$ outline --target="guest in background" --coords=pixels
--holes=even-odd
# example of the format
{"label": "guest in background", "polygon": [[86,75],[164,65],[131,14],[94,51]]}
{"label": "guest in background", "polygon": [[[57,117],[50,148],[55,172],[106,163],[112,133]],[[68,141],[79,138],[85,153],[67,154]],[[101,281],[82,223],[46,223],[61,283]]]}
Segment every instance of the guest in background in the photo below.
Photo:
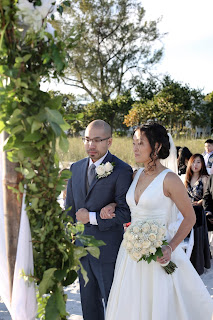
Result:
{"label": "guest in background", "polygon": [[212,174],[211,170],[213,161],[213,139],[209,139],[205,141],[205,150],[204,159],[207,170],[209,174]]}
{"label": "guest in background", "polygon": [[192,154],[188,148],[186,147],[182,147],[184,148],[180,148],[178,154],[179,152],[178,160],[177,158],[178,168],[178,175],[181,175],[186,173],[186,171],[187,165],[189,160],[192,155]]}
{"label": "guest in background", "polygon": [[208,180],[206,189],[204,193],[203,200],[203,207],[205,211],[207,219],[207,223],[208,231],[213,231],[213,175],[211,175]]}
{"label": "guest in background", "polygon": [[179,150],[182,148],[180,146],[176,146],[177,155],[177,159],[179,156]]}
{"label": "guest in background", "polygon": [[184,183],[196,214],[196,223],[193,228],[194,228],[194,245],[190,259],[194,267],[197,271],[200,276],[204,271],[204,267],[208,269],[211,267],[210,258],[210,251],[208,237],[208,232],[205,213],[202,205],[203,201],[204,189],[205,191],[208,179],[208,174],[202,154],[193,154],[189,160],[187,167],[185,181]]}

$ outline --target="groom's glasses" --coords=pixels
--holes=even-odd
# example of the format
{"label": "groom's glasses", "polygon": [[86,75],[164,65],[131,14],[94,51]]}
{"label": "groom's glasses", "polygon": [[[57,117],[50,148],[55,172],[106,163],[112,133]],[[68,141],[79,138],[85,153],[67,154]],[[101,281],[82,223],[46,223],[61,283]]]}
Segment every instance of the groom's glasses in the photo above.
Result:
{"label": "groom's glasses", "polygon": [[93,143],[97,144],[101,142],[110,138],[111,137],[105,138],[101,139],[103,138],[95,138],[91,139],[83,137],[82,140],[85,144],[88,144]]}

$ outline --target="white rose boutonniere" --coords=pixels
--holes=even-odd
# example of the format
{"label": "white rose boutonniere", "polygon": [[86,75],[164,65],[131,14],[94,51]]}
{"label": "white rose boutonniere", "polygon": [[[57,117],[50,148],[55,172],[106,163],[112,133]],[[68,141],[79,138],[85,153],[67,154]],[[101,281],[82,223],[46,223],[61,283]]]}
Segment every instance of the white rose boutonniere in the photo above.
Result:
{"label": "white rose boutonniere", "polygon": [[97,177],[98,179],[106,177],[110,175],[113,171],[113,167],[114,167],[113,163],[107,162],[104,164],[99,165],[96,169]]}

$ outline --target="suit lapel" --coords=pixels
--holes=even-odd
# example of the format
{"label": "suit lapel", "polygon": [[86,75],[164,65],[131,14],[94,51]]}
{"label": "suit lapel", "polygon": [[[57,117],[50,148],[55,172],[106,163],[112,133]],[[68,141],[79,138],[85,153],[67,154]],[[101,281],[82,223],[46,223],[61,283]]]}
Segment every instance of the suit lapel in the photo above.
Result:
{"label": "suit lapel", "polygon": [[[107,162],[112,162],[112,155],[109,151],[107,155],[102,162],[102,164],[105,164]],[[89,195],[91,191],[94,187],[98,181],[99,179],[97,178],[95,179],[94,180],[90,186],[88,190],[87,196],[86,197],[88,197],[88,195]]]}
{"label": "suit lapel", "polygon": [[87,172],[89,160],[89,158],[88,158],[86,159],[85,160],[85,161],[82,166],[82,173],[81,177],[82,177],[81,181],[81,185],[84,196],[86,197],[87,193]]}

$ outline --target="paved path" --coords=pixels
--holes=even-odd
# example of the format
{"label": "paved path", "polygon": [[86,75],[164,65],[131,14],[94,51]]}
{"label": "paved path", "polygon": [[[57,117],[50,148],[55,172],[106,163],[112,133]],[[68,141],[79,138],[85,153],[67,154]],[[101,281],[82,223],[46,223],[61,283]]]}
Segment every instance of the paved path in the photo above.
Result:
{"label": "paved path", "polygon": [[[75,283],[65,289],[66,294],[68,294],[67,309],[67,311],[70,315],[68,319],[71,320],[83,320],[81,307],[80,298],[79,285],[77,280]],[[205,272],[201,277],[209,292],[212,298],[213,298],[213,259],[212,261],[212,265],[211,269]],[[11,320],[11,319],[10,315],[5,306],[3,302],[0,297],[0,320]]]}

